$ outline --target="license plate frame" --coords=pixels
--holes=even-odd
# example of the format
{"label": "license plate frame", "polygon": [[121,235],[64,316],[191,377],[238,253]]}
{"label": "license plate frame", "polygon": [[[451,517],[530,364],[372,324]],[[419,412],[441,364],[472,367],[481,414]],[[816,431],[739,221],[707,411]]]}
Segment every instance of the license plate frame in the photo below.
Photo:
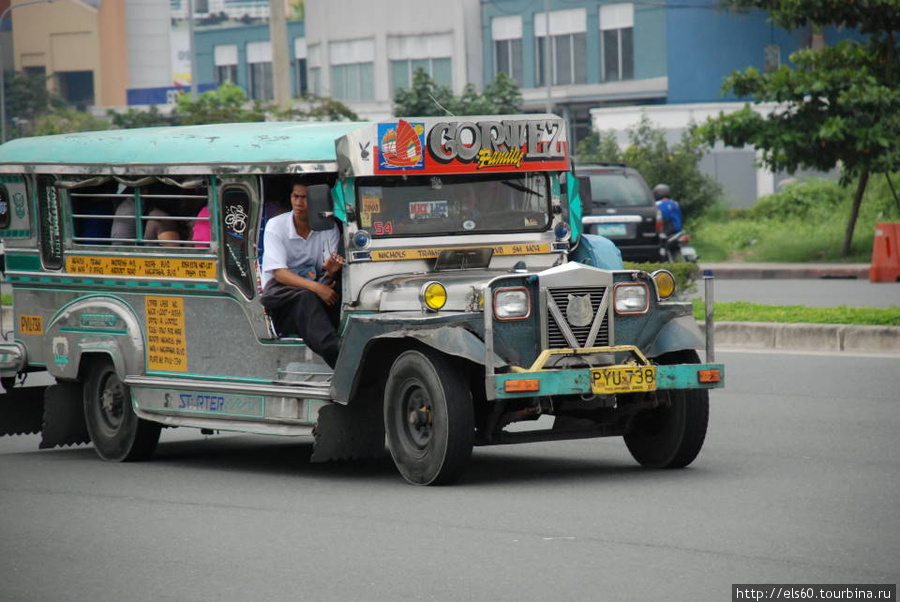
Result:
{"label": "license plate frame", "polygon": [[604,236],[627,236],[627,227],[625,223],[603,223],[594,225],[596,234]]}
{"label": "license plate frame", "polygon": [[655,366],[649,365],[617,365],[591,369],[591,389],[593,394],[605,394],[647,392],[657,391],[657,370]]}

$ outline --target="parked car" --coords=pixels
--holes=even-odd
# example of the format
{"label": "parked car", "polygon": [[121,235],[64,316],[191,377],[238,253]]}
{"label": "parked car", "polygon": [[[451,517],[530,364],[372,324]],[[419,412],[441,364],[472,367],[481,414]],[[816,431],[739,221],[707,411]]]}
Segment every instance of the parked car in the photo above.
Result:
{"label": "parked car", "polygon": [[645,262],[665,261],[666,253],[662,238],[663,228],[662,216],[656,206],[652,191],[638,171],[624,165],[603,164],[576,166],[575,173],[579,180],[584,210],[583,221],[585,232],[602,235],[610,239],[620,250],[624,261]]}

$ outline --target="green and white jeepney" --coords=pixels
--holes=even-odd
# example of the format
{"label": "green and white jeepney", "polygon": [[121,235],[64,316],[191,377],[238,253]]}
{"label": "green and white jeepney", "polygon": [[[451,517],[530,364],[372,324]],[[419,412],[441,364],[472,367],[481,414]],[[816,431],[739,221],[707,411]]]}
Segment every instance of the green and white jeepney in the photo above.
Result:
{"label": "green and white jeepney", "polygon": [[[708,420],[708,389],[724,386],[724,366],[699,360],[704,341],[687,303],[674,301],[671,273],[624,270],[617,249],[605,238],[582,235],[578,184],[570,172],[565,124],[553,115],[401,119],[385,123],[262,123],[112,131],[20,139],[0,146],[0,236],[5,246],[5,278],[13,288],[12,320],[3,321],[0,345],[0,434],[42,433],[41,448],[91,442],[102,458],[116,461],[146,459],[154,452],[162,426],[315,437],[313,461],[381,455],[386,445],[403,477],[416,484],[447,484],[462,475],[474,446],[621,435],[636,461],[651,467],[681,467],[692,462],[702,447]],[[298,177],[309,184],[310,214],[317,229],[338,224],[342,232],[341,351],[334,371],[290,333],[276,333],[260,301],[259,279],[265,223]],[[183,234],[180,242],[144,239],[145,226],[152,220],[175,221]],[[57,383],[48,387],[22,386],[25,374],[45,370]],[[510,427],[529,420],[534,428]]]}

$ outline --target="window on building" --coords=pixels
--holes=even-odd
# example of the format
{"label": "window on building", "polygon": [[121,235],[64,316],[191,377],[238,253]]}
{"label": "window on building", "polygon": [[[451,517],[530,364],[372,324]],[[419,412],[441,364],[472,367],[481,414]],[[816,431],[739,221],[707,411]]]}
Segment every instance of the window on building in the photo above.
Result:
{"label": "window on building", "polygon": [[249,73],[249,97],[254,100],[272,100],[274,96],[271,43],[267,41],[248,43],[246,48]]}
{"label": "window on building", "polygon": [[390,62],[392,90],[411,87],[414,73],[421,68],[435,80],[437,84],[452,87],[453,82],[452,69],[453,40],[451,34],[430,34],[432,35],[394,36],[388,38],[388,58]]}
{"label": "window on building", "polygon": [[493,18],[491,24],[494,53],[494,74],[505,73],[521,85],[523,80],[522,75],[522,18],[518,15]]}
{"label": "window on building", "polygon": [[343,42],[334,42],[330,44],[329,49],[331,64],[331,94],[335,99],[343,101],[367,101],[374,100],[374,64],[372,60],[374,56],[374,40],[355,40]]}
{"label": "window on building", "polygon": [[764,73],[770,73],[775,71],[781,66],[781,58],[780,47],[776,44],[769,44],[764,47]]}
{"label": "window on building", "polygon": [[551,84],[556,85],[581,84],[586,82],[586,12],[583,8],[535,14],[536,64],[537,69],[536,80],[538,86],[545,86],[547,68],[546,61],[549,53]]}
{"label": "window on building", "polygon": [[602,71],[601,76],[602,81],[613,81],[634,79],[634,51],[633,47],[634,27],[634,9],[632,3],[619,3],[600,6],[599,25],[601,32]]}
{"label": "window on building", "polygon": [[209,0],[193,0],[193,8],[195,14],[204,14],[209,12]]}
{"label": "window on building", "polygon": [[36,66],[24,67],[23,70],[26,75],[30,77],[35,77],[39,76],[42,77],[46,77],[46,67],[42,65],[40,66]]}
{"label": "window on building", "polygon": [[227,82],[237,83],[237,77],[238,57],[237,46],[233,45],[228,45],[224,46],[214,46],[214,58],[216,74],[216,83],[221,84]]}
{"label": "window on building", "polygon": [[59,86],[59,95],[67,102],[78,107],[85,107],[94,104],[94,76],[93,71],[71,71],[67,72],[57,72],[56,75]]}
{"label": "window on building", "polygon": [[294,46],[295,96],[302,96],[308,92],[307,69],[307,53],[306,40],[303,38],[296,38],[294,41]]}
{"label": "window on building", "polygon": [[312,94],[319,96],[323,95],[321,76],[321,70],[320,45],[310,45],[308,49],[307,65],[309,82],[309,88]]}

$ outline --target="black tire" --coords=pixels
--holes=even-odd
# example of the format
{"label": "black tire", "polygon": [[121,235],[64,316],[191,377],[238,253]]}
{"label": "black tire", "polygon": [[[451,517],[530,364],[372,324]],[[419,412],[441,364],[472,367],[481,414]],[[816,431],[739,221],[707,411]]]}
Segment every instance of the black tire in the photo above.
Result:
{"label": "black tire", "polygon": [[409,483],[425,485],[449,484],[459,478],[469,463],[474,442],[474,420],[471,394],[466,386],[467,379],[448,359],[430,351],[409,350],[403,353],[393,362],[385,387],[384,420],[389,450],[400,473]]}
{"label": "black tire", "polygon": [[16,381],[16,376],[8,376],[4,377],[0,377],[0,385],[2,385],[3,389],[8,392],[12,390],[15,385]]}
{"label": "black tire", "polygon": [[[637,462],[648,468],[682,468],[692,463],[702,448],[708,427],[709,405],[707,390],[689,390],[657,391],[662,403],[659,407],[638,414],[631,429],[624,437],[628,450]],[[657,359],[660,364],[699,363],[699,358],[695,351],[682,351],[664,355]]]}
{"label": "black tire", "polygon": [[90,437],[97,453],[102,459],[112,461],[137,461],[149,458],[155,450],[160,434],[161,425],[139,419],[133,410],[129,387],[122,382],[113,365],[108,359],[94,361],[89,365],[83,395],[85,420]]}

